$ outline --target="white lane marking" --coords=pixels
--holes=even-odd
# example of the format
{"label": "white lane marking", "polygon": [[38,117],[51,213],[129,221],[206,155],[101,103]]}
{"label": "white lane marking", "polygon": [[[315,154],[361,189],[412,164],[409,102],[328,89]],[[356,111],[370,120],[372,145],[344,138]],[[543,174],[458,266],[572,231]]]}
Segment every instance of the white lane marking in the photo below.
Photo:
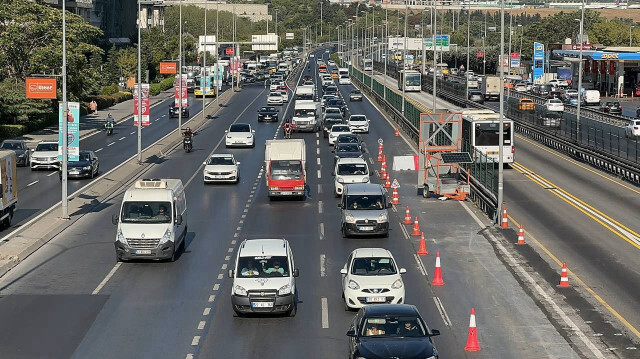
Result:
{"label": "white lane marking", "polygon": [[210,314],[211,310],[211,308],[207,307],[206,307],[203,312],[203,316],[208,316]]}
{"label": "white lane marking", "polygon": [[194,359],[194,354],[189,353],[191,354],[187,354],[185,358],[186,359]]}
{"label": "white lane marking", "polygon": [[109,147],[115,144],[115,142],[111,142],[113,143],[110,143],[106,146]]}
{"label": "white lane marking", "polygon": [[117,262],[107,275],[99,284],[94,290],[91,295],[95,295],[99,293],[100,291],[106,284],[115,273],[122,264],[122,262]]}
{"label": "white lane marking", "polygon": [[317,170],[317,176],[319,180],[321,177],[321,171],[319,170]]}
{"label": "white lane marking", "polygon": [[[32,182],[27,185],[27,187],[29,187],[39,182],[39,180],[35,180],[37,181]],[[54,171],[53,173],[55,173]]]}
{"label": "white lane marking", "polygon": [[222,274],[218,274],[217,280],[218,278],[218,280],[222,280],[224,277],[224,275]]}
{"label": "white lane marking", "polygon": [[428,278],[428,274],[424,266],[424,265],[420,259],[417,254],[414,253],[414,257],[417,263],[419,269],[422,275]]}
{"label": "white lane marking", "polygon": [[405,239],[409,239],[409,236],[408,231],[402,223],[401,223],[400,227],[402,231],[405,238]]}
{"label": "white lane marking", "polygon": [[320,271],[321,277],[325,277],[326,275],[326,271],[325,266],[326,262],[326,258],[325,254],[321,254],[320,257]]}
{"label": "white lane marking", "polygon": [[210,303],[214,302],[216,297],[216,295],[210,295],[208,301]]}
{"label": "white lane marking", "polygon": [[316,150],[318,156],[319,154],[320,156],[320,150],[319,146]]}
{"label": "white lane marking", "polygon": [[374,163],[371,157],[368,158],[368,159],[371,165],[375,164]]}
{"label": "white lane marking", "polygon": [[130,134],[132,135],[136,133],[136,131],[132,131]]}
{"label": "white lane marking", "polygon": [[225,261],[229,261],[230,260],[230,256],[226,255],[228,256],[225,256]]}
{"label": "white lane marking", "polygon": [[193,346],[197,346],[198,345],[200,340],[200,336],[194,336],[192,340],[192,341],[191,345]]}
{"label": "white lane marking", "polygon": [[220,284],[216,283],[215,285],[214,283],[213,291],[218,291],[220,287]]}
{"label": "white lane marking", "polygon": [[316,140],[316,145],[319,146],[319,140]]}
{"label": "white lane marking", "polygon": [[322,201],[318,201],[318,211],[321,215],[323,212],[323,203]]}
{"label": "white lane marking", "polygon": [[322,328],[325,329],[329,328],[328,306],[328,301],[326,297],[321,298],[322,312]]}
{"label": "white lane marking", "polygon": [[319,139],[319,133],[317,132],[315,134],[317,139],[318,137]]}
{"label": "white lane marking", "polygon": [[318,189],[317,190],[318,194],[321,194],[322,192],[322,185],[320,184],[317,185]]}
{"label": "white lane marking", "polygon": [[206,322],[204,321],[200,321],[197,328],[199,329],[197,330],[201,330],[204,329],[204,328],[206,324]]}
{"label": "white lane marking", "polygon": [[239,237],[239,233],[235,233],[234,236],[234,238],[238,238]]}
{"label": "white lane marking", "polygon": [[118,140],[121,141],[125,139],[127,137],[125,136],[122,137]]}
{"label": "white lane marking", "polygon": [[325,230],[324,223],[320,223],[319,225],[320,231],[320,240],[324,239],[325,234]]}
{"label": "white lane marking", "polygon": [[441,301],[436,295],[433,299],[442,319],[445,325],[447,325],[450,329],[452,326],[452,322],[451,322]]}
{"label": "white lane marking", "polygon": [[396,207],[392,207],[392,210],[397,213],[397,208]]}
{"label": "white lane marking", "polygon": [[[561,308],[558,304],[554,302],[552,298],[531,276],[519,263],[511,254],[495,237],[490,231],[485,231],[490,239],[496,246],[502,255],[523,280],[529,283],[528,287],[533,289],[548,303],[549,303],[555,312],[570,329],[574,333],[579,337],[582,342],[586,345],[595,357],[600,358],[605,358],[604,356],[590,339],[585,334]],[[486,227],[482,221],[477,216],[465,203],[459,202],[480,227],[484,229]]]}
{"label": "white lane marking", "polygon": [[[160,120],[160,118],[156,119],[153,121],[156,122]],[[164,117],[164,116],[165,115],[161,116]]]}
{"label": "white lane marking", "polygon": [[48,174],[47,173],[47,177],[52,176],[59,173],[58,171],[54,171],[56,172],[52,172]]}
{"label": "white lane marking", "polygon": [[227,268],[227,264],[225,263],[223,263],[221,267],[222,270],[226,270]]}
{"label": "white lane marking", "polygon": [[100,148],[94,151],[97,152],[95,153],[102,151],[103,149],[104,148]]}
{"label": "white lane marking", "polygon": [[231,243],[231,245],[234,245],[238,242],[236,240],[232,240]]}
{"label": "white lane marking", "polygon": [[321,165],[321,160],[318,156],[317,161],[317,165]]}

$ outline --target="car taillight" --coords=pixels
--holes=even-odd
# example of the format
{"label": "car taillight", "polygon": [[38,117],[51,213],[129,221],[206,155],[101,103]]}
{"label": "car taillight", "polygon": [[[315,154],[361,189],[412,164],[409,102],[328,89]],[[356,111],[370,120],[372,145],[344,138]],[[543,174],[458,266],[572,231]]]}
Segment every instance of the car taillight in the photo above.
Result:
{"label": "car taillight", "polygon": [[638,130],[640,128],[636,126],[635,125],[634,130]]}
{"label": "car taillight", "polygon": [[515,148],[516,147],[512,146],[512,154],[516,153],[515,152]]}

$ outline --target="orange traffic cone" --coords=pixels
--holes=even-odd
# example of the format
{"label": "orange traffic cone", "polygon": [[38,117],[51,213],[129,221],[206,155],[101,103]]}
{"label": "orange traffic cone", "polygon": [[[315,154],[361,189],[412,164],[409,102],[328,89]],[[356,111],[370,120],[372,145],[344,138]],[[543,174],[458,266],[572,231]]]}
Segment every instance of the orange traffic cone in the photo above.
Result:
{"label": "orange traffic cone", "polygon": [[419,244],[419,248],[417,254],[420,255],[428,255],[428,252],[426,247],[426,243],[423,231],[421,234],[421,238]]}
{"label": "orange traffic cone", "polygon": [[395,205],[399,205],[399,197],[398,193],[397,188],[393,188],[392,197],[392,204]]}
{"label": "orange traffic cone", "polygon": [[465,351],[472,351],[470,352],[480,351],[481,349],[478,342],[477,333],[475,313],[475,309],[472,307],[471,311],[467,342],[465,346]]}
{"label": "orange traffic cone", "polygon": [[391,187],[390,178],[389,180],[389,176],[387,173],[385,184],[384,183],[384,188],[389,188]]}
{"label": "orange traffic cone", "polygon": [[443,286],[444,284],[442,276],[441,265],[439,251],[438,251],[436,255],[436,261],[434,274],[434,278],[432,281],[432,285],[435,286]]}
{"label": "orange traffic cone", "polygon": [[523,245],[525,244],[524,235],[524,230],[521,224],[520,227],[518,235],[518,239],[517,244],[519,245]]}
{"label": "orange traffic cone", "polygon": [[383,156],[383,162],[382,160],[381,168],[386,171],[387,167],[386,161]]}
{"label": "orange traffic cone", "polygon": [[505,204],[503,207],[502,219],[501,224],[501,228],[505,229],[508,228],[508,223],[507,208]]}
{"label": "orange traffic cone", "polygon": [[568,275],[566,263],[563,263],[562,269],[561,272],[561,277],[559,285],[559,287],[568,287],[570,286],[569,283]]}
{"label": "orange traffic cone", "polygon": [[386,179],[387,175],[386,170],[383,168],[380,173],[381,179],[384,180]]}
{"label": "orange traffic cone", "polygon": [[399,137],[400,136],[398,128],[396,128],[395,131],[395,137]]}
{"label": "orange traffic cone", "polygon": [[406,206],[405,218],[404,219],[404,224],[411,224],[411,217],[410,210],[409,206]]}
{"label": "orange traffic cone", "polygon": [[413,230],[412,235],[416,236],[420,236],[421,234],[420,228],[419,225],[418,217],[416,216],[415,218]]}
{"label": "orange traffic cone", "polygon": [[382,162],[383,158],[383,155],[381,151],[380,151],[377,158],[377,162]]}

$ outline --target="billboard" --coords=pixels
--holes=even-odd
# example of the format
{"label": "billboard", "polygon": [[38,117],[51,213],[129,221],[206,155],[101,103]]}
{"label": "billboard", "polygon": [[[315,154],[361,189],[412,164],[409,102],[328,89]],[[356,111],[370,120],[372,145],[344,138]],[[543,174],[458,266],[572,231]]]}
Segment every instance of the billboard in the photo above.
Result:
{"label": "billboard", "polygon": [[293,40],[294,38],[294,33],[286,33],[285,35],[285,39],[288,40]]}
{"label": "billboard", "polygon": [[80,104],[76,102],[68,102],[68,113],[65,119],[63,112],[63,103],[59,103],[59,135],[58,160],[62,161],[63,137],[63,124],[65,120],[67,123],[67,157],[69,161],[79,161],[79,139]]}
{"label": "billboard", "polygon": [[545,60],[544,44],[536,42],[534,42],[533,61],[533,78],[534,82],[539,79],[541,79],[544,75],[544,58]]}
{"label": "billboard", "polygon": [[187,74],[182,75],[182,79],[176,77],[174,84],[174,101],[176,107],[179,107],[180,103],[180,100],[182,100],[182,107],[188,107],[188,103],[187,84],[186,79],[187,81]]}
{"label": "billboard", "polygon": [[176,74],[177,72],[177,66],[175,62],[160,62],[160,73],[163,74]]}
{"label": "billboard", "polygon": [[520,53],[512,52],[510,55],[510,67],[514,68],[515,67],[520,67]]}
{"label": "billboard", "polygon": [[26,97],[34,99],[57,99],[56,86],[56,78],[26,78]]}
{"label": "billboard", "polygon": [[198,49],[199,53],[203,53],[205,50],[211,53],[216,54],[217,54],[216,43],[216,36],[214,35],[207,35],[205,40],[205,36],[200,35],[199,38]]}
{"label": "billboard", "polygon": [[[142,84],[142,91],[141,95],[142,101],[142,121],[141,126],[145,127],[150,125],[149,119],[150,113],[149,84]],[[138,120],[139,116],[138,111],[139,107],[138,102],[138,90],[139,84],[135,84],[133,98],[134,96],[134,126],[138,126]]]}
{"label": "billboard", "polygon": [[[439,51],[449,51],[450,47],[450,35],[436,35],[436,46],[437,46],[436,50]],[[431,50],[432,52],[433,50],[433,39],[434,38],[430,37],[428,38],[424,38],[425,46],[427,51]]]}
{"label": "billboard", "polygon": [[252,44],[252,50],[255,51],[265,50],[268,51],[278,51],[278,37],[275,33],[270,33],[265,35],[253,35],[251,40]]}
{"label": "billboard", "polygon": [[[397,37],[393,38],[388,38],[388,46],[389,50],[394,51],[403,51],[405,44],[405,37]],[[422,50],[422,43],[420,38],[406,38],[407,50],[412,51]]]}

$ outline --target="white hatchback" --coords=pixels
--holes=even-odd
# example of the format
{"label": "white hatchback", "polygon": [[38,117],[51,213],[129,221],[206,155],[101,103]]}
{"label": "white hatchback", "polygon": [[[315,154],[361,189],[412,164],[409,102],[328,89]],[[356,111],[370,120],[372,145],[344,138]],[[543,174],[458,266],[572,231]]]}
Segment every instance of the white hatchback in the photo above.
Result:
{"label": "white hatchback", "polygon": [[563,112],[564,110],[564,105],[562,101],[558,99],[550,99],[545,102],[545,107],[547,111],[552,111]]}
{"label": "white hatchback", "polygon": [[369,133],[369,121],[365,115],[351,115],[349,118],[347,123],[351,132],[354,133]]}
{"label": "white hatchback", "polygon": [[348,125],[337,124],[332,126],[328,136],[329,145],[334,145],[336,140],[340,134],[351,134],[351,132]]}
{"label": "white hatchback", "polygon": [[363,158],[341,158],[337,160],[334,171],[335,178],[334,182],[335,190],[334,192],[336,197],[340,197],[344,190],[344,185],[355,183],[370,183],[369,171],[367,163]]}
{"label": "white hatchback", "polygon": [[205,162],[203,162],[204,167],[203,174],[205,183],[220,182],[231,182],[238,183],[240,178],[239,169],[239,162],[237,162],[232,154],[214,154]]}
{"label": "white hatchback", "polygon": [[238,146],[242,146],[255,147],[255,130],[252,129],[250,124],[244,123],[237,123],[231,125],[227,131],[226,129],[225,144],[226,147]]}
{"label": "white hatchback", "polygon": [[396,262],[390,251],[382,248],[360,248],[353,251],[348,258],[347,262],[341,270],[343,295],[345,302],[345,310],[357,309],[372,304],[404,304],[405,290],[401,274],[407,273],[405,268],[398,269]]}
{"label": "white hatchback", "polygon": [[640,120],[630,120],[626,127],[625,128],[625,133],[627,137],[636,137],[640,136]]}

